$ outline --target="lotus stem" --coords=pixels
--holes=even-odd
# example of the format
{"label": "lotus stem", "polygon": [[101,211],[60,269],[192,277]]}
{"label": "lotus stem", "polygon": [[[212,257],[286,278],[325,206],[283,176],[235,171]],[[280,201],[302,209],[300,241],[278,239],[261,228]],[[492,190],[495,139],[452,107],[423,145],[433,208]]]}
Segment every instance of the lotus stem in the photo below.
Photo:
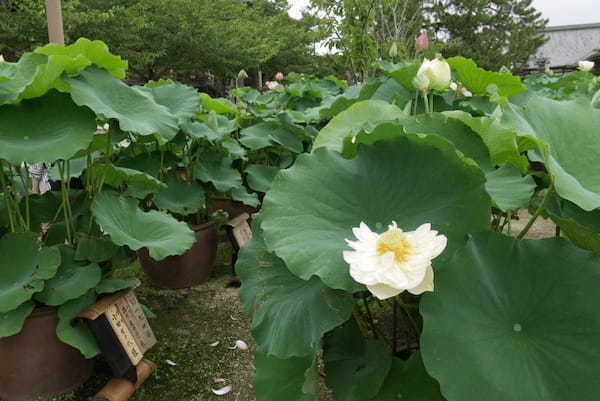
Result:
{"label": "lotus stem", "polygon": [[554,183],[552,182],[545,195],[541,203],[536,211],[532,217],[527,224],[519,234],[516,239],[523,239],[524,237],[529,231],[537,219],[542,213],[549,198],[554,189]]}

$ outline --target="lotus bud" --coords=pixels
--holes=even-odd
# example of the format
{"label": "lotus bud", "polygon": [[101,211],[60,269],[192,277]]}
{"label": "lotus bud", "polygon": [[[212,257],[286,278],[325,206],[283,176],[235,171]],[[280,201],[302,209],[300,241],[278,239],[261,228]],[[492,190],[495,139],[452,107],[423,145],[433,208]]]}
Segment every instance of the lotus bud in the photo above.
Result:
{"label": "lotus bud", "polygon": [[1,53],[0,55],[0,62],[5,62],[5,60],[2,55]]}
{"label": "lotus bud", "polygon": [[267,80],[266,85],[268,88],[268,89],[273,90],[277,89],[277,88],[279,85],[280,84],[276,81],[268,81]]}
{"label": "lotus bud", "polygon": [[458,87],[458,86],[455,82],[451,82],[450,87],[451,90],[453,91],[457,91]]}
{"label": "lotus bud", "polygon": [[588,61],[579,61],[578,65],[580,70],[585,72],[589,72],[590,71],[594,68],[595,64],[594,62]]}
{"label": "lotus bud", "polygon": [[546,67],[545,70],[545,74],[549,76],[554,76],[554,71],[548,67]]}
{"label": "lotus bud", "polygon": [[390,48],[389,53],[389,55],[392,59],[393,58],[397,57],[398,53],[398,47],[397,42],[393,42]]}
{"label": "lotus bud", "polygon": [[237,78],[239,80],[243,80],[248,78],[248,76],[247,72],[243,69],[239,71]]}
{"label": "lotus bud", "polygon": [[415,44],[415,48],[417,52],[425,50],[429,48],[429,41],[428,36],[426,32],[422,32],[417,38]]}
{"label": "lotus bud", "polygon": [[420,91],[423,92],[427,92],[429,89],[430,81],[428,77],[424,75],[420,75],[418,74],[412,81],[414,87]]}
{"label": "lotus bud", "polygon": [[451,84],[451,70],[449,65],[446,61],[437,59],[429,60],[425,58],[417,73],[417,77],[423,76],[429,79],[429,89],[432,89],[440,91],[446,90]]}
{"label": "lotus bud", "polygon": [[277,72],[275,76],[275,80],[278,81],[282,81],[284,78],[284,74],[281,72]]}

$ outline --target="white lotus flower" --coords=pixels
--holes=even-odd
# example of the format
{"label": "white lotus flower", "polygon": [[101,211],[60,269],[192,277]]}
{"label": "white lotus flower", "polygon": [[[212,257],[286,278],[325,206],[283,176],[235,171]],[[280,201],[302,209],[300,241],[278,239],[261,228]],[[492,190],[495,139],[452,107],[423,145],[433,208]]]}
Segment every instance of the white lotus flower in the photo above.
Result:
{"label": "white lotus flower", "polygon": [[579,64],[579,69],[582,71],[587,72],[591,71],[594,68],[595,64],[595,63],[591,61],[579,61],[578,66]]}
{"label": "white lotus flower", "polygon": [[3,56],[2,55],[1,53],[0,56],[0,62],[5,62],[5,60]]}
{"label": "white lotus flower", "polygon": [[413,294],[417,295],[427,291],[433,291],[433,270],[430,262],[442,253],[447,243],[447,238],[432,229],[430,224],[424,224],[412,232],[403,232],[394,221],[386,233],[378,234],[372,231],[363,221],[359,227],[352,230],[358,241],[345,240],[354,251],[344,251],[343,255],[344,259],[350,266],[350,274],[354,280],[367,286],[368,290],[379,299],[386,299],[397,295],[406,290]]}
{"label": "white lotus flower", "polygon": [[417,73],[417,77],[424,76],[428,78],[430,83],[429,88],[440,91],[446,90],[451,85],[451,70],[449,65],[446,61],[437,59],[429,60],[425,58]]}
{"label": "white lotus flower", "polygon": [[280,84],[276,81],[268,81],[267,80],[266,85],[270,90],[275,90],[279,85]]}

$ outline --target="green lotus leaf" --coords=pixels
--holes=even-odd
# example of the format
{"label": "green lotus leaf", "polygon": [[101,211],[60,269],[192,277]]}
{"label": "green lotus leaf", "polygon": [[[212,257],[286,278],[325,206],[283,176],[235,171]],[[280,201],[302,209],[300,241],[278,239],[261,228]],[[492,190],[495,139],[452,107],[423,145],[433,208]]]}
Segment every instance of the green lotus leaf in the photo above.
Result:
{"label": "green lotus leaf", "polygon": [[383,122],[396,121],[407,116],[401,109],[396,106],[380,100],[366,100],[354,104],[331,120],[320,132],[313,145],[314,149],[322,147],[326,147],[339,152],[343,152],[344,142],[347,137],[355,135],[364,130],[370,131],[373,128]]}
{"label": "green lotus leaf", "polygon": [[128,157],[124,157],[116,161],[117,166],[133,170],[141,171],[155,178],[158,178],[160,174],[161,164],[161,152],[152,152],[150,153],[143,153]]}
{"label": "green lotus leaf", "polygon": [[247,152],[246,149],[241,146],[237,140],[229,136],[227,136],[222,139],[220,143],[222,147],[226,149],[231,158],[235,160],[242,159],[247,160],[246,156]]}
{"label": "green lotus leaf", "polygon": [[262,192],[266,193],[270,189],[274,179],[280,169],[276,167],[263,165],[250,165],[246,167],[245,172],[247,179],[248,184],[250,188],[258,192]]}
{"label": "green lotus leaf", "polygon": [[200,93],[199,96],[202,101],[203,108],[209,111],[212,111],[218,114],[236,114],[237,110],[236,106],[228,100],[223,98],[213,98],[209,95],[205,93]]}
{"label": "green lotus leaf", "polygon": [[404,107],[410,101],[414,98],[414,88],[409,90],[392,78],[387,78],[369,99],[376,100],[380,100],[399,105],[400,107]]}
{"label": "green lotus leaf", "polygon": [[178,131],[177,119],[166,107],[156,103],[152,95],[135,88],[130,87],[121,81],[111,76],[108,72],[92,66],[81,72],[79,76],[64,78],[71,88],[71,96],[76,104],[83,106],[87,106],[99,116],[105,119],[118,119],[121,130],[135,133],[141,135],[149,135],[158,134],[165,141],[173,139]]}
{"label": "green lotus leaf", "polygon": [[182,129],[184,133],[194,139],[205,139],[211,142],[214,142],[222,138],[225,134],[217,132],[211,128],[205,122],[188,121],[182,125]]}
{"label": "green lotus leaf", "polygon": [[342,291],[329,289],[318,278],[314,277],[307,281],[300,279],[288,271],[282,260],[267,251],[259,227],[256,222],[253,226],[253,238],[250,244],[241,249],[236,267],[236,271],[243,283],[240,293],[241,300],[247,313],[252,319],[252,334],[258,345],[258,351],[281,358],[300,357],[316,354],[324,334],[345,322],[351,315],[354,305],[351,295]]}
{"label": "green lotus leaf", "polygon": [[78,150],[87,148],[92,141],[96,127],[95,115],[86,108],[76,106],[67,95],[56,92],[52,92],[41,98],[23,101],[20,105],[5,105],[0,110],[0,157],[18,165],[22,162],[31,163],[71,158]]}
{"label": "green lotus leaf", "polygon": [[180,222],[165,213],[156,211],[144,212],[139,209],[136,200],[122,197],[112,193],[103,192],[98,195],[92,206],[92,212],[97,222],[105,232],[109,234],[114,243],[121,246],[126,245],[133,250],[138,250],[144,247],[148,248],[150,256],[157,261],[172,255],[180,255],[192,247],[196,240],[195,234],[184,222]]}
{"label": "green lotus leaf", "polygon": [[45,282],[44,289],[33,297],[38,301],[51,306],[57,306],[62,305],[68,301],[82,296],[89,290],[93,288],[100,282],[102,273],[100,268],[96,263],[86,265],[75,261],[75,251],[67,246],[60,247],[61,259],[61,263],[55,276]]}
{"label": "green lotus leaf", "polygon": [[37,238],[37,234],[30,233],[26,234],[6,234],[0,240],[0,313],[5,313],[15,309],[25,302],[30,300],[35,293],[44,289],[44,281],[53,278],[61,262],[61,256],[59,250],[54,248],[40,248],[40,244]]}
{"label": "green lotus leaf", "polygon": [[317,399],[313,390],[315,386],[312,371],[314,369],[314,356],[306,357],[295,357],[283,359],[257,352],[255,352],[254,364],[256,368],[256,372],[253,383],[253,387],[258,401],[282,400],[289,401],[316,401]]}
{"label": "green lotus leaf", "polygon": [[152,176],[144,172],[122,167],[118,167],[111,164],[95,164],[86,170],[86,174],[91,178],[97,180],[102,180],[106,184],[117,188],[123,186],[124,184],[135,183],[147,188],[156,190],[166,188],[166,185]]}
{"label": "green lotus leaf", "polygon": [[87,61],[83,67],[93,64],[107,71],[116,78],[125,78],[126,72],[128,65],[127,61],[121,59],[121,57],[114,55],[110,52],[108,47],[104,42],[96,40],[92,41],[85,38],[80,38],[73,44],[66,46],[55,44],[49,44],[36,49],[34,53],[43,54],[49,56],[64,56],[68,57],[73,61],[71,67],[65,70],[70,74],[74,74],[81,68],[82,60]]}
{"label": "green lotus leaf", "polygon": [[440,382],[442,394],[450,401],[481,401],[483,394],[486,401],[514,401],[533,400],[556,401],[574,400],[589,401],[595,400],[600,388],[595,369],[600,363],[600,317],[596,309],[600,298],[598,290],[600,283],[600,258],[575,247],[567,241],[557,239],[520,241],[497,233],[474,234],[465,247],[457,252],[448,264],[436,272],[435,292],[424,295],[421,302],[421,313],[424,319],[424,328],[421,340],[422,355],[428,372]]}
{"label": "green lotus leaf", "polygon": [[108,236],[90,235],[83,233],[77,233],[77,246],[74,259],[78,261],[87,261],[97,263],[108,261],[116,255],[119,249],[119,247],[112,242]]}
{"label": "green lotus leaf", "polygon": [[600,210],[589,211],[585,211],[574,204],[566,200],[560,199],[556,196],[551,196],[550,201],[546,204],[545,211],[548,215],[561,229],[561,233],[567,237],[572,243],[581,248],[590,250],[594,252],[600,252]]}
{"label": "green lotus leaf", "polygon": [[238,127],[236,120],[232,120],[223,115],[219,115],[213,112],[208,115],[206,122],[209,127],[220,135],[223,136],[231,133],[237,129]]}
{"label": "green lotus leaf", "polygon": [[517,168],[511,165],[505,165],[498,169],[490,171],[486,171],[486,188],[496,206],[503,211],[513,211],[527,207],[535,192],[536,184],[531,175],[528,175],[523,177]]}
{"label": "green lotus leaf", "polygon": [[[341,255],[347,248],[345,240],[353,238],[352,229],[364,222],[375,230],[396,221],[403,230],[413,230],[422,224],[431,223],[434,229],[448,237],[448,248],[439,258],[444,259],[462,244],[467,233],[487,229],[490,219],[490,200],[484,188],[484,176],[479,168],[467,164],[458,156],[454,147],[444,139],[433,136],[406,135],[392,140],[361,147],[355,159],[347,160],[336,152],[320,148],[309,155],[301,155],[293,167],[279,173],[264,200],[262,208],[262,225],[268,249],[284,260],[290,271],[306,281],[316,274],[328,287],[352,291],[362,289],[349,277],[348,266]],[[303,252],[298,252],[299,243],[303,244]]]}
{"label": "green lotus leaf", "polygon": [[82,69],[89,65],[89,60],[82,58],[75,60],[69,57],[60,55],[52,55],[47,58],[46,64],[40,65],[34,79],[20,95],[18,99],[27,99],[40,97],[52,89],[57,89],[65,93],[69,87],[61,80],[61,76],[66,69]]}
{"label": "green lotus leaf", "polygon": [[392,64],[385,66],[387,65],[381,65],[386,72],[390,76],[397,82],[403,86],[406,89],[410,91],[416,91],[416,90],[413,84],[413,80],[418,72],[419,65],[415,63],[405,63],[397,65]]}
{"label": "green lotus leaf", "polygon": [[220,161],[201,161],[196,164],[195,169],[195,174],[201,181],[206,183],[210,182],[214,185],[217,191],[222,192],[227,192],[232,189],[240,187],[242,184],[242,179],[239,171],[231,167],[231,160],[226,158]]}
{"label": "green lotus leaf", "polygon": [[29,85],[33,82],[41,67],[47,63],[48,57],[39,54],[31,53],[25,53],[17,63],[11,63],[5,62],[0,64],[2,66],[0,78],[0,105],[10,104],[18,101],[21,95]]}
{"label": "green lotus leaf", "polygon": [[260,204],[260,201],[257,194],[248,192],[244,186],[235,188],[231,192],[231,196],[233,200],[241,202],[247,206],[256,207]]}
{"label": "green lotus leaf", "polygon": [[461,111],[450,111],[443,113],[447,116],[458,119],[470,127],[472,130],[480,135],[487,146],[490,153],[491,161],[493,165],[503,165],[507,163],[513,164],[523,173],[527,172],[529,165],[528,159],[522,153],[537,146],[534,138],[519,137],[515,129],[512,129],[502,126],[498,118],[494,117],[473,117],[469,114]]}
{"label": "green lotus leaf", "polygon": [[[63,171],[65,176],[68,174],[69,178],[73,178],[80,177],[87,166],[87,157],[80,157],[69,160],[68,171]],[[48,170],[49,179],[55,181],[61,181],[60,170],[57,163]],[[68,168],[65,165],[65,170]]]}
{"label": "green lotus leaf", "polygon": [[140,281],[134,277],[130,279],[104,279],[96,286],[95,290],[97,294],[109,294],[117,292],[125,289],[132,288],[136,287],[140,285]]}
{"label": "green lotus leaf", "polygon": [[263,122],[244,129],[241,132],[240,142],[245,146],[252,150],[256,150],[271,146],[275,146],[279,145],[295,153],[300,153],[304,150],[302,141],[291,130],[280,123],[276,122]]}
{"label": "green lotus leaf", "polygon": [[90,290],[84,295],[79,298],[70,301],[59,307],[58,312],[59,322],[56,331],[58,338],[63,342],[79,350],[85,358],[90,359],[100,354],[100,350],[94,336],[89,328],[84,323],[73,324],[74,319],[81,313],[91,306],[96,302],[96,296],[95,292]]}
{"label": "green lotus leaf", "polygon": [[180,124],[192,118],[197,113],[201,103],[197,91],[193,88],[176,82],[172,82],[164,85],[154,86],[136,87],[136,88],[149,93],[153,96],[155,102],[168,108],[170,112],[178,118]]}
{"label": "green lotus leaf", "polygon": [[470,91],[474,94],[479,95],[484,95],[489,94],[490,85],[494,85],[497,89],[499,95],[508,97],[513,96],[525,91],[526,87],[522,83],[519,77],[515,76],[508,72],[502,73],[487,71],[477,66],[473,60],[459,56],[450,58],[447,61],[458,76],[459,81]]}
{"label": "green lotus leaf", "polygon": [[157,208],[170,211],[170,212],[186,216],[197,212],[204,208],[205,204],[205,191],[201,184],[195,182],[191,183],[185,182],[172,176],[167,179],[167,187],[159,191],[155,194],[154,201]]}
{"label": "green lotus leaf", "polygon": [[22,329],[26,319],[31,313],[35,307],[34,301],[27,301],[15,309],[5,313],[0,313],[0,339],[18,334]]}
{"label": "green lotus leaf", "polygon": [[557,193],[562,197],[576,204],[584,210],[589,211],[600,208],[600,164],[596,162],[600,151],[600,136],[597,131],[600,126],[600,110],[592,108],[589,99],[581,98],[569,101],[557,101],[537,96],[532,96],[526,106],[521,107],[512,105],[503,109],[503,122],[509,126],[517,129],[519,135],[531,135],[540,141],[548,144],[549,149],[542,148],[540,153],[548,171],[552,175]]}
{"label": "green lotus leaf", "polygon": [[380,340],[364,339],[355,319],[353,319],[344,325],[337,328],[325,337],[323,346],[324,350],[323,357],[325,365],[326,381],[335,394],[335,399],[341,401],[360,401],[369,400],[378,394],[392,366],[392,357],[391,352],[385,343]]}
{"label": "green lotus leaf", "polygon": [[408,361],[405,362],[398,358],[393,359],[392,366],[388,375],[382,386],[380,393],[372,401],[442,401],[444,400],[440,392],[440,387],[438,382],[430,376],[426,371],[419,351],[411,355]]}

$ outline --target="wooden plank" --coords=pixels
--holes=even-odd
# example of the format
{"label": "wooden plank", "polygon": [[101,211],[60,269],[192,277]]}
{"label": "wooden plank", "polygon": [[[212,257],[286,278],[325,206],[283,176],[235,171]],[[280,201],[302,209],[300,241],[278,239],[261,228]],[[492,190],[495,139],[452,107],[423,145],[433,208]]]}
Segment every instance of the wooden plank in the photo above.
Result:
{"label": "wooden plank", "polygon": [[62,15],[61,0],[46,0],[46,7],[48,26],[49,42],[63,45],[65,44],[64,39],[63,18]]}

